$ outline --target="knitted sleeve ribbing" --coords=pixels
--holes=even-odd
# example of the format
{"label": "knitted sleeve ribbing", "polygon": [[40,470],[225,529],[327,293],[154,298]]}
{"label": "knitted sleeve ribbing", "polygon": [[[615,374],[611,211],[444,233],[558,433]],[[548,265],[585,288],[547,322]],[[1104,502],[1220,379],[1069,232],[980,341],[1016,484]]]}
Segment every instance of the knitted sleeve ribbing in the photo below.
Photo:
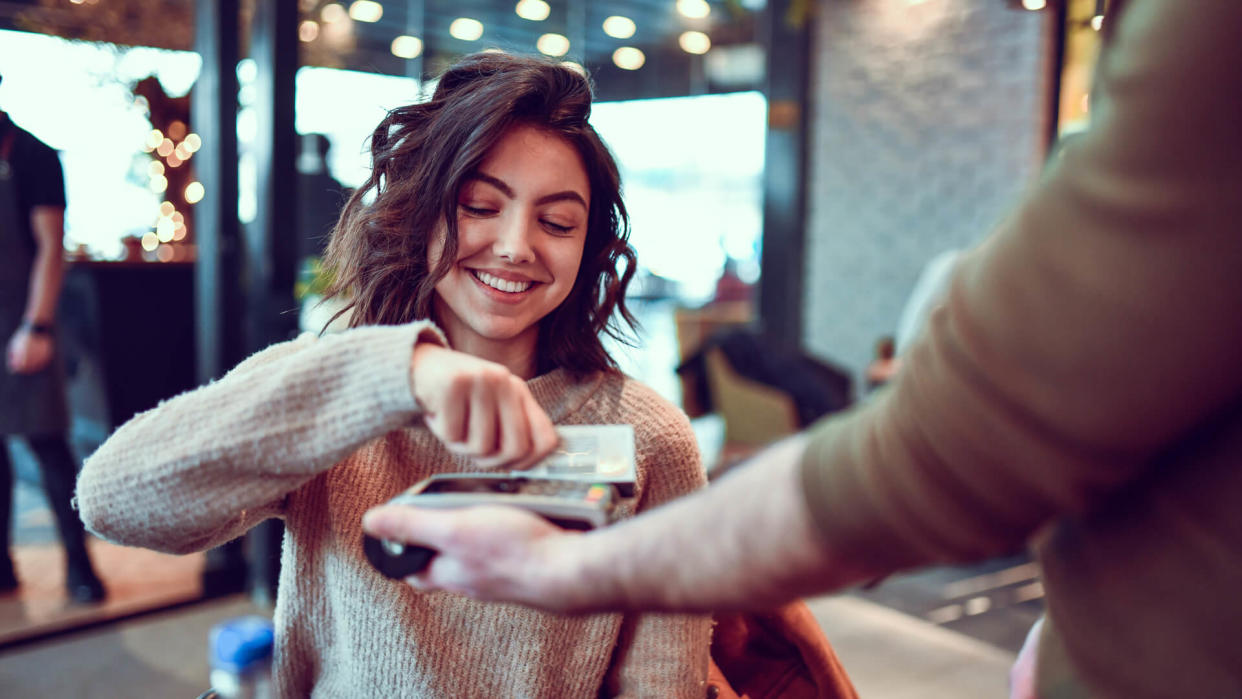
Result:
{"label": "knitted sleeve ribbing", "polygon": [[175,553],[204,550],[228,541],[269,516],[280,516],[285,496],[372,439],[410,423],[417,414],[408,376],[413,344],[424,340],[447,344],[437,329],[426,321],[406,325],[359,328],[321,338],[309,334],[273,346],[249,358],[219,380],[169,400],[137,416],[118,429],[85,463],[78,482],[77,502],[83,520],[92,532],[118,543]]}

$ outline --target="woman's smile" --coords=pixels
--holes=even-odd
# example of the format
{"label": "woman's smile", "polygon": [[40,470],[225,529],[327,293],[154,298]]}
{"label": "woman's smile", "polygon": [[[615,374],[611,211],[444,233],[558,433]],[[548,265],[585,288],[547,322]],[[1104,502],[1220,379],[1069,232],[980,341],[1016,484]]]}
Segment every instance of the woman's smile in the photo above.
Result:
{"label": "woman's smile", "polygon": [[[457,261],[446,276],[436,284],[435,316],[455,349],[496,361],[513,353],[533,356],[540,320],[563,303],[573,289],[582,259],[590,197],[590,184],[578,151],[559,135],[528,126],[516,126],[505,133],[458,192]],[[433,267],[444,248],[442,239],[429,248],[429,261]]]}

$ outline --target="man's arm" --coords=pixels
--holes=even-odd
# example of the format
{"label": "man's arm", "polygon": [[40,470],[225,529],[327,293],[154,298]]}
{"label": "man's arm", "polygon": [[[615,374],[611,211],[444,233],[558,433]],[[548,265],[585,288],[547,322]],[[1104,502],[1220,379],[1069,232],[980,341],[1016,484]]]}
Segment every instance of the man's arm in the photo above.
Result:
{"label": "man's arm", "polygon": [[43,328],[50,327],[55,319],[55,313],[64,275],[63,246],[64,208],[43,205],[32,208],[30,221],[37,247],[30,278],[27,302],[23,317],[24,323],[10,340],[8,347],[8,367],[15,373],[33,373],[44,369],[52,358],[54,337]]}
{"label": "man's arm", "polygon": [[636,607],[697,610],[737,606],[760,607],[816,590],[828,591],[875,575],[923,564],[971,560],[1010,550],[1058,514],[1089,511],[1145,471],[1153,457],[1234,400],[1242,384],[1242,369],[1234,355],[1242,339],[1242,279],[1239,275],[1242,165],[1242,105],[1233,89],[1242,73],[1242,4],[1205,1],[1130,0],[1100,61],[1100,91],[1093,103],[1093,125],[995,234],[962,258],[948,292],[891,388],[856,411],[821,424],[810,443],[783,443],[705,492],[604,531],[564,536],[532,517],[492,510],[432,513],[400,508],[370,513],[363,525],[379,536],[429,544],[445,553],[412,583],[563,610]]}

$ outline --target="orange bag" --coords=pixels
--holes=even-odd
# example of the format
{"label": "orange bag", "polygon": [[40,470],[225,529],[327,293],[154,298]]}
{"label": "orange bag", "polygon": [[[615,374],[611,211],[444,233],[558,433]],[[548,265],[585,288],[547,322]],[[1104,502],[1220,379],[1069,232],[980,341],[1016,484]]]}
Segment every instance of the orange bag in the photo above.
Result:
{"label": "orange bag", "polygon": [[708,681],[708,699],[765,699],[778,697],[792,699],[858,699],[857,693],[830,644],[805,602],[795,601],[767,612],[751,613],[716,613]]}

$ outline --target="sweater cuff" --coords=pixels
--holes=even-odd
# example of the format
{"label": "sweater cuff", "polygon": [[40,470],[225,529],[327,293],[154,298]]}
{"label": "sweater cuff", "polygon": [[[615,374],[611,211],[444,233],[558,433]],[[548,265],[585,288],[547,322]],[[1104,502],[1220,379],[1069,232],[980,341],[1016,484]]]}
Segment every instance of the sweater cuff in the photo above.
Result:
{"label": "sweater cuff", "polygon": [[417,414],[423,412],[412,394],[410,378],[411,357],[415,346],[422,342],[430,342],[448,347],[447,339],[436,325],[427,319],[397,326],[373,326],[355,329],[353,346],[347,350],[357,361],[351,363],[371,374],[369,382],[381,410]]}

